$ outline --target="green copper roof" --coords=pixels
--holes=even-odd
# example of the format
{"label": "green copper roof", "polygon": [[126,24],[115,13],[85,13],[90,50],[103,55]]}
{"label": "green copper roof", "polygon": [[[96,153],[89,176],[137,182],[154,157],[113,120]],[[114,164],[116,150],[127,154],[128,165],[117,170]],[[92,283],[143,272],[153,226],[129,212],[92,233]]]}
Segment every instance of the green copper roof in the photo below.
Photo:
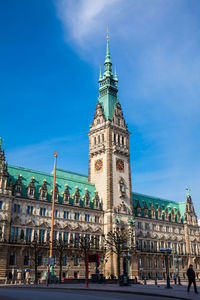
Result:
{"label": "green copper roof", "polygon": [[106,54],[106,58],[104,64],[104,70],[103,77],[101,77],[101,73],[100,71],[99,84],[99,97],[98,99],[101,104],[104,114],[106,120],[112,120],[116,104],[118,101],[117,93],[118,91],[117,85],[118,81],[116,74],[113,77],[112,69],[112,65],[110,57],[109,41],[109,37],[107,36]]}
{"label": "green copper roof", "polygon": [[115,108],[117,102],[115,97],[114,96],[110,94],[106,94],[106,95],[100,98],[99,97],[99,102],[100,102],[103,109],[104,115],[106,120],[112,120]]}
{"label": "green copper roof", "polygon": [[[80,200],[84,196],[87,189],[90,197],[91,206],[93,207],[93,203],[92,198],[95,197],[95,193],[96,189],[94,184],[90,184],[88,181],[88,177],[80,174],[62,170],[57,168],[56,176],[56,180],[59,192],[59,202],[62,203],[63,197],[62,193],[65,191],[65,186],[67,183],[70,194],[70,201],[72,205],[73,203],[72,194],[76,193],[75,192],[77,187],[78,187],[80,195]],[[42,186],[44,178],[46,181],[48,196],[47,198],[50,203],[52,197],[53,183],[53,171],[51,174],[37,171],[20,167],[12,166],[8,166],[9,175],[12,180],[13,184],[15,183],[18,178],[19,173],[21,175],[22,183],[22,197],[26,198],[26,189],[27,185],[31,182],[31,178],[34,177],[35,189],[35,198],[39,200],[39,188]],[[84,200],[81,200],[81,205],[83,205]]]}
{"label": "green copper roof", "polygon": [[182,223],[184,220],[184,214],[186,210],[186,202],[177,202],[164,199],[146,195],[141,194],[137,193],[133,192],[135,193],[132,193],[132,200],[133,202],[134,212],[136,212],[136,207],[139,202],[139,204],[142,210],[145,204],[148,208],[150,210],[152,205],[152,203],[154,207],[156,211],[160,205],[161,211],[164,211],[166,207],[169,213],[170,211],[171,213],[171,209],[173,209],[175,214],[179,211],[180,212]]}

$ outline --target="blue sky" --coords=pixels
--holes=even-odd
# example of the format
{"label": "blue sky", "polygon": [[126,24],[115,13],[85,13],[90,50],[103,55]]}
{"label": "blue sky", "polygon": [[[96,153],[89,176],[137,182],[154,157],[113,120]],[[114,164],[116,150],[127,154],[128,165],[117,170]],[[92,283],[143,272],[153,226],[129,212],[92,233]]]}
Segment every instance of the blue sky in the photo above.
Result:
{"label": "blue sky", "polygon": [[119,83],[119,97],[126,121],[132,134],[130,138],[131,160],[133,191],[179,201],[185,201],[185,187],[190,185],[193,199],[199,216],[200,174],[200,56],[200,0],[112,0],[108,1],[104,0],[28,0],[7,0],[0,3],[0,88],[1,109],[0,122],[0,135],[4,140],[3,144],[9,164],[18,165],[39,170],[50,171],[53,167],[53,153],[55,149],[59,154],[57,167],[86,174],[88,169],[88,141],[87,132],[92,121],[98,95],[98,84],[99,66],[103,66],[106,42],[105,38],[107,24],[110,28],[110,45],[112,62],[117,68]]}

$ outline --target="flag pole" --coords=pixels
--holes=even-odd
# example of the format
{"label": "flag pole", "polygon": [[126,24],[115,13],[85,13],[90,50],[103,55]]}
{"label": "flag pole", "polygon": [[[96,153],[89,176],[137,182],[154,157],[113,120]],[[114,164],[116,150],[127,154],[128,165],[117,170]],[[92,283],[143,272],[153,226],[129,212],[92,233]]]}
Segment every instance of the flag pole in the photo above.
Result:
{"label": "flag pole", "polygon": [[54,224],[54,217],[55,201],[55,193],[56,177],[56,166],[58,153],[56,152],[54,152],[55,161],[54,166],[54,176],[53,189],[52,206],[52,216],[51,227],[50,244],[50,258],[52,258],[53,254],[53,240]]}

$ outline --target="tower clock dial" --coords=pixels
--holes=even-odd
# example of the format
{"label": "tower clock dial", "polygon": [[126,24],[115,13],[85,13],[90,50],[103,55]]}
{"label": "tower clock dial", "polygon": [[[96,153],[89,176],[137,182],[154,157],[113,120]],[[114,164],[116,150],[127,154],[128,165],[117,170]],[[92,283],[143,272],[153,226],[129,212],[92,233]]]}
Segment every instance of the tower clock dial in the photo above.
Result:
{"label": "tower clock dial", "polygon": [[100,171],[103,167],[103,160],[101,159],[99,159],[95,161],[95,169],[96,171]]}
{"label": "tower clock dial", "polygon": [[124,161],[121,159],[116,159],[116,169],[122,172],[124,172]]}

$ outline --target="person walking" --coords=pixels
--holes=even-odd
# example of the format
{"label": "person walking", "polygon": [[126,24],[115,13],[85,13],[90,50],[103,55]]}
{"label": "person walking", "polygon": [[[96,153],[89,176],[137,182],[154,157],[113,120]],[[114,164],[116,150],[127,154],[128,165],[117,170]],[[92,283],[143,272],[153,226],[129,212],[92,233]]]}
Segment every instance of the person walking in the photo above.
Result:
{"label": "person walking", "polygon": [[188,270],[187,269],[188,284],[187,292],[189,292],[191,284],[193,283],[194,287],[194,290],[196,294],[198,293],[197,290],[195,278],[195,273],[193,269],[193,265],[191,264],[190,263]]}

